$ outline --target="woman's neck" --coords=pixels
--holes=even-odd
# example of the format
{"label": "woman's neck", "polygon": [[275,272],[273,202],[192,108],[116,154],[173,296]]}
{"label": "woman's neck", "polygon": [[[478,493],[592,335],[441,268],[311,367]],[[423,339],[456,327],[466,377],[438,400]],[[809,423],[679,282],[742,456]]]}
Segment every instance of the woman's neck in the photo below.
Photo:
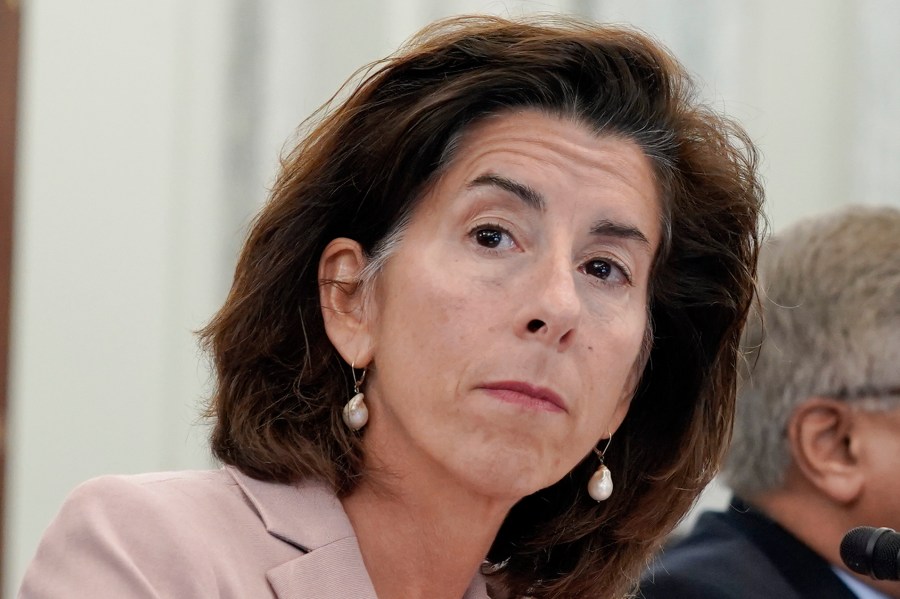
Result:
{"label": "woman's neck", "polygon": [[403,476],[384,474],[376,468],[358,488],[342,502],[356,533],[365,565],[380,599],[444,598],[457,599],[463,597],[473,577],[478,571],[511,505],[511,501],[482,497],[426,469],[415,469]]}

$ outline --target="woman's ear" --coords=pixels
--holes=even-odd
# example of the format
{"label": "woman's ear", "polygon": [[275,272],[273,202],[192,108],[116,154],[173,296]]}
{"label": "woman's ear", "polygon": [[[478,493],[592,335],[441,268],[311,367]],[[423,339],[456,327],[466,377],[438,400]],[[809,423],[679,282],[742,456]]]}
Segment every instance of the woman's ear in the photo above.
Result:
{"label": "woman's ear", "polygon": [[359,278],[366,264],[365,255],[359,243],[347,238],[338,238],[331,241],[324,250],[319,261],[318,276],[320,301],[325,328],[330,341],[347,363],[363,368],[371,362],[374,344],[369,318],[366,311],[365,292],[359,282]]}
{"label": "woman's ear", "polygon": [[845,402],[829,398],[814,397],[807,400],[797,407],[788,423],[788,437],[792,455],[795,465],[806,481],[835,502],[845,504],[854,501],[862,491],[865,478],[860,463],[856,445],[853,441],[853,412]]}

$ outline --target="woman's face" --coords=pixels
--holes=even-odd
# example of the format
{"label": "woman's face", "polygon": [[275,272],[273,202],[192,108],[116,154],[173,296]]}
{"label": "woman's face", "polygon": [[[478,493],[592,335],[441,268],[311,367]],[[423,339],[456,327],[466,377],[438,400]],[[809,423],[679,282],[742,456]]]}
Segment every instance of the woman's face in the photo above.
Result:
{"label": "woman's face", "polygon": [[649,160],[633,142],[595,134],[571,121],[527,111],[494,116],[474,126],[465,134],[449,167],[418,205],[404,236],[371,290],[366,316],[373,358],[365,389],[371,416],[363,437],[368,455],[399,475],[428,473],[482,494],[514,500],[557,482],[622,422],[639,375],[637,364],[647,326],[648,277],[660,236],[660,207]]}

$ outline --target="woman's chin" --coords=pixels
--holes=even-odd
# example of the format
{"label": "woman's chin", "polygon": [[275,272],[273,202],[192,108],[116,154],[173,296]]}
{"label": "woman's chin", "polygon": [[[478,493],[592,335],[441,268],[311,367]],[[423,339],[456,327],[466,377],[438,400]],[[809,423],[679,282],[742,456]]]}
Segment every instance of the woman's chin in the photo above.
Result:
{"label": "woman's chin", "polygon": [[506,500],[512,504],[521,499],[553,484],[565,475],[565,472],[557,472],[559,467],[553,468],[549,465],[542,467],[542,459],[518,452],[505,456],[494,456],[486,461],[483,456],[471,462],[460,464],[457,473],[463,486],[482,496]]}

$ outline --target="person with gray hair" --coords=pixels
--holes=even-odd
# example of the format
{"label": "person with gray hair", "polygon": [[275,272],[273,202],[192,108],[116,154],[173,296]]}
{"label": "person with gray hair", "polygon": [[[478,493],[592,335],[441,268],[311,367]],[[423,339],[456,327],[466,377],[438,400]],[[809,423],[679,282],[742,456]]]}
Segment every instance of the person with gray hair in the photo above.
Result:
{"label": "person with gray hair", "polygon": [[843,565],[838,551],[844,533],[857,526],[900,528],[900,209],[858,206],[795,224],[765,244],[759,261],[759,309],[751,316],[741,344],[745,357],[739,392],[733,440],[721,477],[736,495],[727,511],[702,513],[693,531],[661,554],[642,578],[641,589],[644,598],[760,599],[865,599],[900,598],[900,583],[869,579],[849,572]]}

